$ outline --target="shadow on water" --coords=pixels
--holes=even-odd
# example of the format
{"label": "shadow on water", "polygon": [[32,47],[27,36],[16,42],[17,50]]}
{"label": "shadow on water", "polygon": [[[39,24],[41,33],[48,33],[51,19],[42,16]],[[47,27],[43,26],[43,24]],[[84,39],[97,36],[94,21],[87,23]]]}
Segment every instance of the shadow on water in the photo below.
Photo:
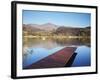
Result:
{"label": "shadow on water", "polygon": [[70,59],[66,64],[64,67],[71,67],[74,61],[77,54],[78,53],[74,53]]}

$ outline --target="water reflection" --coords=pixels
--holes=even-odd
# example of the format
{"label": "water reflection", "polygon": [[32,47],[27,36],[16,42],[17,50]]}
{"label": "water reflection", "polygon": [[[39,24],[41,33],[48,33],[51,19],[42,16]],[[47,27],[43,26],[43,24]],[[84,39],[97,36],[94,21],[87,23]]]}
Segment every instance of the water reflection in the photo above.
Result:
{"label": "water reflection", "polygon": [[75,52],[78,53],[78,54],[75,59],[72,65],[73,66],[90,66],[91,64],[90,63],[91,57],[89,56],[91,56],[90,52],[91,54],[90,48],[86,46],[79,46]]}
{"label": "water reflection", "polygon": [[27,67],[27,66],[36,62],[50,55],[53,55],[51,54],[67,46],[77,46],[77,50],[74,52],[77,52],[77,55],[72,65],[73,67],[76,66],[90,66],[90,55],[91,57],[90,52],[90,45],[91,47],[90,43],[90,39],[88,38],[85,39],[81,38],[69,39],[71,38],[67,39],[60,39],[50,38],[46,39],[36,38],[38,39],[30,38],[24,38],[23,41],[23,68]]}
{"label": "water reflection", "polygon": [[80,38],[70,39],[72,38],[65,39],[67,38],[63,39],[56,39],[52,38],[50,39],[46,39],[44,40],[40,38],[41,39],[37,38],[38,39],[30,38],[25,38],[22,40],[24,40],[23,44],[24,48],[25,46],[30,47],[42,47],[50,49],[56,47],[60,46],[64,46],[77,45],[75,46],[85,45],[90,47],[90,39],[89,38],[83,39],[85,38]]}
{"label": "water reflection", "polygon": [[34,63],[35,63],[40,60],[46,57],[51,55],[57,51],[63,49],[65,47],[58,47],[48,50],[50,49],[42,48],[35,48],[31,47],[33,48],[29,48],[25,54],[23,54],[23,66],[24,68]]}

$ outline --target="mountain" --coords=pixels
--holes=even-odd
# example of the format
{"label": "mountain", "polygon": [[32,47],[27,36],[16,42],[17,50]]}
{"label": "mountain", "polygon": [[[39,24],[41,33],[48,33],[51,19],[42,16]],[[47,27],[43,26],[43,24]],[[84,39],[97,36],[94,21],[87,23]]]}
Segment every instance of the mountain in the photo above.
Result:
{"label": "mountain", "polygon": [[40,29],[47,31],[52,31],[57,29],[57,25],[49,23],[44,24],[40,25]]}
{"label": "mountain", "polygon": [[39,25],[33,25],[27,24],[29,25],[23,24],[23,29],[24,31],[33,32],[42,31],[44,31],[36,27],[37,26]]}
{"label": "mountain", "polygon": [[55,33],[58,34],[62,34],[71,35],[75,34],[73,35],[78,35],[80,31],[80,28],[67,27],[62,26],[58,28],[57,29]]}
{"label": "mountain", "polygon": [[91,29],[90,31],[91,27],[89,26],[88,26],[84,28],[76,28],[78,27],[74,28],[76,27],[64,26],[58,26],[54,24],[50,23],[48,23],[40,25],[36,24],[23,24],[23,29],[24,31],[28,31],[30,33],[38,32],[42,32],[42,35],[44,31],[44,35],[46,31],[47,33],[50,32],[55,33],[53,34],[57,34],[60,35],[58,34],[67,35],[77,36],[80,35],[86,35],[90,36],[91,34]]}
{"label": "mountain", "polygon": [[57,29],[57,26],[53,24],[49,23],[45,23],[47,24],[37,25],[39,24],[23,24],[23,28],[26,28],[23,30],[27,29],[29,32],[30,28],[32,31],[52,31]]}
{"label": "mountain", "polygon": [[91,27],[82,28],[78,28],[68,27],[62,26],[58,28],[57,28],[55,32],[55,34],[62,34],[66,35],[79,36],[77,35],[81,34],[84,35],[82,34],[90,35],[90,31]]}

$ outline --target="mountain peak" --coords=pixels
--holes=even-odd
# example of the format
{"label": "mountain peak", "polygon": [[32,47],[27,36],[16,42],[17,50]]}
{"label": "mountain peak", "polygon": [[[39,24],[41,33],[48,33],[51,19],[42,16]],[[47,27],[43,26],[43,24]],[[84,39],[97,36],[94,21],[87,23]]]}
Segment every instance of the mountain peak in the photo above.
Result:
{"label": "mountain peak", "polygon": [[56,26],[55,24],[51,23],[46,23],[41,25],[45,25]]}
{"label": "mountain peak", "polygon": [[42,24],[41,27],[43,29],[46,31],[51,31],[57,29],[57,25],[50,23],[44,23],[46,24]]}

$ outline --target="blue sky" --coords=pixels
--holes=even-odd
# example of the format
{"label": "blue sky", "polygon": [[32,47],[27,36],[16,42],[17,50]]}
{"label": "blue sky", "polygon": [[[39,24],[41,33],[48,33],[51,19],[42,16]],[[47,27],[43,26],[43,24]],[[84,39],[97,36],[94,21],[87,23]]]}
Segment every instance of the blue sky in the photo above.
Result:
{"label": "blue sky", "polygon": [[55,12],[45,11],[41,11],[27,10],[23,10],[23,24],[40,24],[51,23],[62,26],[68,26],[75,27],[79,27],[83,28],[91,25],[91,20],[90,22],[91,18],[91,14],[87,13],[80,13],[66,12]]}

